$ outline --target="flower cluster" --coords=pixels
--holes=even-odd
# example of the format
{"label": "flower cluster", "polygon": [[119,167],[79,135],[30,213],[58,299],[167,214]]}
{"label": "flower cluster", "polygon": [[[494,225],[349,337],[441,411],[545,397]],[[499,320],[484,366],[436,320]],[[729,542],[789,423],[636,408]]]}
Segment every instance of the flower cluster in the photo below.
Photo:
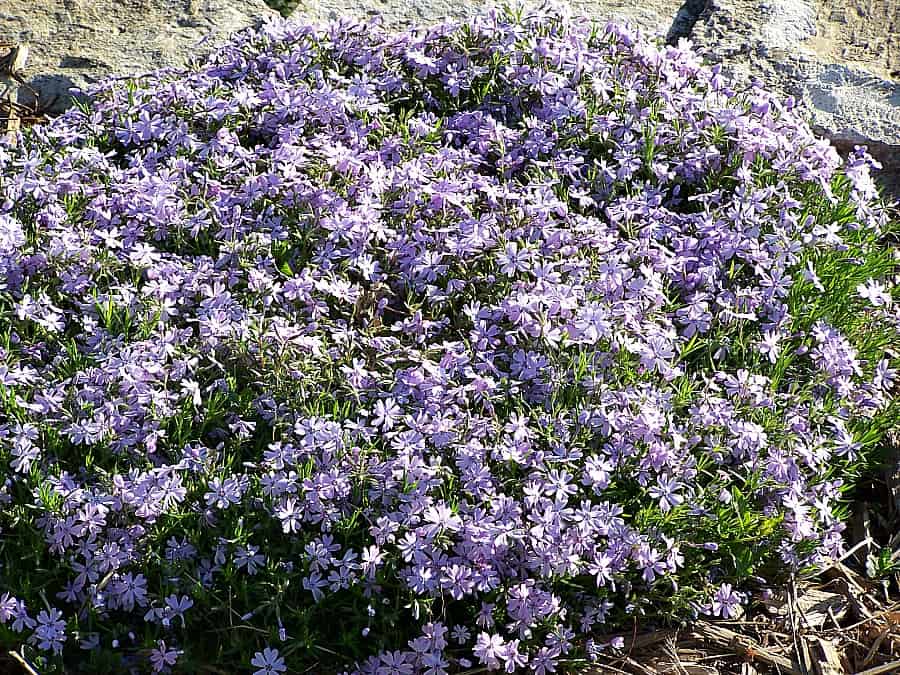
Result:
{"label": "flower cluster", "polygon": [[597,636],[627,624],[734,615],[754,585],[841,553],[843,494],[873,460],[883,431],[897,420],[898,295],[886,213],[876,197],[864,148],[843,162],[829,143],[816,139],[793,106],[755,87],[737,93],[689,49],[651,45],[628,27],[577,21],[553,7],[490,11],[468,24],[387,33],[377,24],[340,21],[324,26],[273,23],[241,34],[203,63],[130,82],[104,82],[89,92],[92,102],[28,133],[16,148],[0,145],[0,599],[0,644],[23,645],[48,666],[77,658],[95,668],[198,672],[203,663],[229,663],[262,674],[347,669],[372,675],[442,674],[469,668],[544,674],[617,646]]}

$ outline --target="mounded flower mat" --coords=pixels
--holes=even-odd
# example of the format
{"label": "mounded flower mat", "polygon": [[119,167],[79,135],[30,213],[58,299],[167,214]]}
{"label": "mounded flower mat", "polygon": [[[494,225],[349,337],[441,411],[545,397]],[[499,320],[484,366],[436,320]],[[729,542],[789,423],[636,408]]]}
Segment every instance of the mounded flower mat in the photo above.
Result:
{"label": "mounded flower mat", "polygon": [[[887,662],[897,647],[895,614],[877,586],[897,569],[891,550],[867,544],[870,580],[835,562],[858,542],[850,504],[875,493],[898,421],[897,231],[871,180],[872,159],[861,148],[846,159],[812,134],[795,105],[756,88],[736,91],[688,47],[656,47],[626,27],[569,17],[563,9],[530,7],[486,13],[472,23],[388,33],[375,23],[273,24],[245,33],[191,69],[98,84],[90,102],[0,148],[0,645],[38,672],[357,672],[378,675],[659,669],[693,636],[714,657],[782,670],[802,657],[810,630],[855,636],[842,656],[847,667]],[[847,599],[841,616],[810,629],[806,579],[826,569],[834,581],[816,590]],[[884,630],[869,654],[857,648],[869,630]],[[768,631],[746,626],[767,602]]]}

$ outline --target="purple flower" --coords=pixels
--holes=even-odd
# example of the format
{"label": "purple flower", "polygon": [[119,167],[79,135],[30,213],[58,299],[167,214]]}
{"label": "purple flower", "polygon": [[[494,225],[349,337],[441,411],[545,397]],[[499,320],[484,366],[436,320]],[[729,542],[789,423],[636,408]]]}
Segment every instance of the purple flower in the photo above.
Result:
{"label": "purple flower", "polygon": [[520,640],[516,639],[508,642],[505,647],[504,664],[506,673],[512,673],[521,672],[528,662],[528,658],[527,654],[523,653],[519,650]]}
{"label": "purple flower", "polygon": [[708,608],[708,613],[714,616],[720,616],[724,618],[733,618],[737,615],[743,602],[743,594],[737,592],[733,590],[731,584],[723,583],[716,591]]}
{"label": "purple flower", "polygon": [[380,664],[376,671],[376,675],[412,675],[415,671],[414,667],[409,661],[407,655],[399,651],[387,652],[380,655]]}
{"label": "purple flower", "polygon": [[165,598],[165,607],[161,610],[162,614],[161,623],[166,626],[170,625],[171,621],[176,618],[180,618],[183,626],[185,625],[184,613],[193,606],[194,602],[189,596],[184,595],[179,598],[174,594]]}
{"label": "purple flower", "polygon": [[52,650],[54,654],[60,654],[67,637],[65,632],[66,624],[62,617],[62,612],[54,608],[47,611],[43,610],[38,614],[36,627],[29,641],[37,644],[38,648],[44,650]]}
{"label": "purple flower", "polygon": [[890,364],[888,359],[881,359],[876,366],[874,383],[876,387],[886,390],[891,390],[897,380],[897,369],[889,368]]}
{"label": "purple flower", "polygon": [[246,568],[248,574],[252,576],[257,574],[259,567],[265,564],[266,559],[265,556],[259,553],[259,547],[248,544],[246,547],[242,546],[238,547],[235,554],[235,564],[238,569]]}
{"label": "purple flower", "polygon": [[386,432],[392,429],[401,416],[401,410],[393,398],[386,398],[388,399],[376,401],[374,408],[374,415],[373,424],[380,427]]}
{"label": "purple flower", "polygon": [[257,668],[252,675],[276,675],[288,671],[283,658],[279,655],[279,651],[276,649],[265,647],[262,652],[256,652],[251,661],[251,665]]}
{"label": "purple flower", "polygon": [[114,579],[111,585],[112,592],[116,595],[119,606],[127,611],[131,611],[135,606],[142,607],[147,605],[147,581],[143,574],[133,575],[130,571]]}
{"label": "purple flower", "polygon": [[0,624],[5,624],[15,615],[17,607],[17,602],[16,598],[11,596],[7,591],[0,598]]}
{"label": "purple flower", "polygon": [[680,482],[675,479],[659,475],[657,479],[656,485],[650,486],[649,493],[653,498],[658,500],[659,507],[665,513],[684,502],[684,498],[677,492],[682,488]]}
{"label": "purple flower", "polygon": [[892,302],[891,297],[885,284],[879,281],[870,278],[863,284],[857,285],[856,290],[860,297],[867,301],[874,307],[889,307]]}
{"label": "purple flower", "polygon": [[328,586],[328,581],[318,572],[314,572],[307,577],[304,577],[302,583],[303,589],[311,592],[315,602],[320,602],[324,597],[324,592],[320,590]]}
{"label": "purple flower", "polygon": [[[27,629],[33,629],[36,625],[36,621],[28,615],[27,609],[23,601],[19,600],[15,600],[16,605],[12,612],[12,616],[13,620],[12,625],[13,630],[20,633]],[[51,631],[52,629],[52,620],[51,622]]]}
{"label": "purple flower", "polygon": [[478,658],[480,663],[484,665],[490,670],[499,669],[506,659],[507,649],[504,639],[500,635],[483,632],[478,635],[473,653]]}
{"label": "purple flower", "polygon": [[558,658],[560,654],[559,650],[555,648],[541,647],[531,659],[531,667],[535,675],[546,675],[557,672],[556,667],[558,664]]}
{"label": "purple flower", "polygon": [[[703,611],[733,618],[747,581],[727,557],[733,549],[715,517],[726,504],[743,512],[761,565],[811,568],[843,553],[839,501],[894,414],[897,376],[889,347],[900,329],[885,237],[890,225],[872,180],[873,159],[860,147],[844,160],[810,130],[796,104],[749,85],[738,97],[720,69],[704,67],[688,45],[658,47],[627,26],[590,24],[555,6],[520,12],[492,10],[458,23],[390,34],[378,23],[341,20],[317,27],[278,21],[247,30],[186,68],[98,83],[84,92],[88,105],[26,130],[21,144],[0,144],[0,455],[0,524],[11,555],[43,562],[5,576],[0,621],[16,637],[73,663],[83,654],[65,634],[89,612],[95,637],[80,636],[84,650],[133,649],[144,634],[156,672],[175,668],[180,653],[161,640],[182,627],[235,645],[260,673],[287,672],[277,650],[246,651],[253,635],[299,635],[322,650],[290,652],[298,670],[351,668],[335,635],[357,635],[360,674],[437,674],[478,664],[493,671],[556,673],[581,644],[591,659],[616,646],[587,639],[629,615],[678,617],[693,589],[722,584]],[[284,601],[309,593],[301,622]],[[45,596],[67,603],[33,619]],[[333,630],[334,607],[367,607],[341,615],[342,631]],[[436,616],[454,617],[452,632]]]}
{"label": "purple flower", "polygon": [[773,331],[766,331],[758,342],[757,347],[762,354],[766,356],[771,363],[776,363],[781,350],[780,339],[779,335]]}
{"label": "purple flower", "polygon": [[164,640],[159,640],[155,648],[150,651],[150,660],[154,673],[167,672],[169,666],[174,666],[178,658],[184,651],[168,648]]}

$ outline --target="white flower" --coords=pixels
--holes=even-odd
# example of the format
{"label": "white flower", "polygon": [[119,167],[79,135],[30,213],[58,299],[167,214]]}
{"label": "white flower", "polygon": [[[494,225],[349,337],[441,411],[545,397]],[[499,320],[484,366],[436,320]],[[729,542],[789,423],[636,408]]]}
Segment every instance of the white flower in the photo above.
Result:
{"label": "white flower", "polygon": [[873,307],[890,307],[892,300],[886,289],[885,285],[870,278],[866,283],[857,285],[856,290],[860,297],[870,302]]}

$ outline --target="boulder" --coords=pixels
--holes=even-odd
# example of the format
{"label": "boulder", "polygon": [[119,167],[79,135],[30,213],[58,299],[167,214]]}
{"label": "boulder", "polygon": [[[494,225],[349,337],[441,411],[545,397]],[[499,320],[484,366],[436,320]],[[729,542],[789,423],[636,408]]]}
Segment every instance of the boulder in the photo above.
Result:
{"label": "boulder", "polygon": [[[689,0],[572,0],[569,4],[578,12],[599,19],[612,18],[629,21],[648,34],[664,38],[670,44],[686,36],[709,62],[722,64],[723,70],[740,85],[755,77],[782,95],[792,95],[807,109],[813,128],[845,152],[862,143],[885,165],[880,177],[889,197],[900,198],[900,3],[896,0]],[[483,0],[305,0],[290,17],[297,19],[327,20],[343,16],[363,18],[380,14],[390,27],[435,22],[445,19],[461,20],[489,3]]]}
{"label": "boulder", "polygon": [[74,86],[81,88],[107,75],[135,75],[166,66],[181,66],[205,48],[210,48],[233,32],[277,14],[261,0],[1,0],[0,5],[0,43],[31,43],[30,54],[23,74],[31,89],[20,87],[19,98],[25,103],[33,99],[32,89],[38,93],[39,105],[48,112],[59,112],[70,103],[69,89]]}
{"label": "boulder", "polygon": [[[291,15],[292,19],[310,19],[323,21],[345,16],[361,19],[381,14],[386,24],[392,26],[403,26],[435,23],[444,20],[460,20],[494,3],[487,0],[304,0]],[[572,0],[568,3],[576,13],[601,19],[616,19],[629,22],[642,30],[645,34],[666,37],[684,0],[647,0],[637,3],[632,0]]]}
{"label": "boulder", "polygon": [[[891,195],[900,198],[900,2],[894,0],[624,0],[570,0],[574,12],[600,19],[628,20],[646,34],[674,43],[686,36],[709,61],[722,64],[723,70],[740,84],[754,77],[783,95],[792,95],[808,110],[812,126],[843,151],[864,143],[885,166],[881,176]],[[163,66],[181,66],[234,31],[278,15],[261,0],[1,0],[0,5],[0,43],[31,42],[31,52],[24,75],[47,112],[56,112],[68,105],[70,87],[83,87],[107,75],[135,75]],[[364,18],[379,14],[390,27],[432,23],[447,19],[461,20],[490,4],[492,0],[303,0],[291,18],[322,21],[344,16]],[[22,86],[19,99],[29,100],[30,90]]]}
{"label": "boulder", "polygon": [[722,64],[723,71],[740,84],[754,77],[783,95],[792,95],[806,108],[814,130],[831,140],[842,151],[850,150],[854,145],[863,144],[885,165],[880,177],[890,196],[900,197],[900,4],[895,0],[708,0],[697,15],[689,36],[698,50],[710,61]]}

